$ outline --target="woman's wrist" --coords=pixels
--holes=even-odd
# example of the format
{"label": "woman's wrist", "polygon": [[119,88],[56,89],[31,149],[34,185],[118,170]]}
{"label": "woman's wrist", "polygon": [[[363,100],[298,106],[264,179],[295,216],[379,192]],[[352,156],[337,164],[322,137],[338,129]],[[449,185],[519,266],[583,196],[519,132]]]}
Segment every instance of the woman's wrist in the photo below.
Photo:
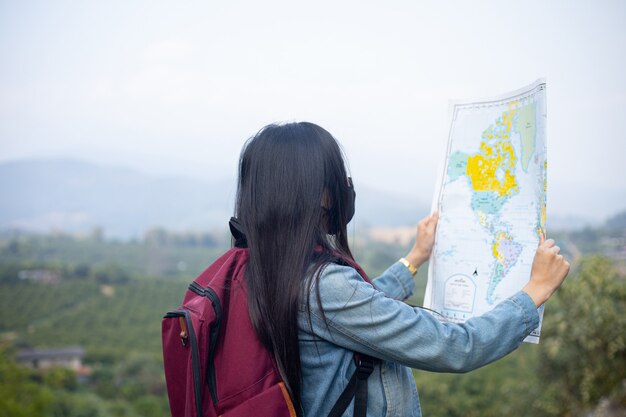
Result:
{"label": "woman's wrist", "polygon": [[403,258],[407,260],[407,261],[417,269],[429,258],[419,251],[415,250],[413,250]]}
{"label": "woman's wrist", "polygon": [[521,290],[528,294],[535,304],[537,308],[538,308],[550,298],[550,292],[542,288],[531,281]]}

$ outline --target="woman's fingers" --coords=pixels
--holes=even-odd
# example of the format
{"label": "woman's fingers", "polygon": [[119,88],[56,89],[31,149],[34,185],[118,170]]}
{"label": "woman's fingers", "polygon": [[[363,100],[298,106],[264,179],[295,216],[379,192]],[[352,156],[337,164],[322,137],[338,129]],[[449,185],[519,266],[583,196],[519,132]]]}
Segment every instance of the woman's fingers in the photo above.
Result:
{"label": "woman's fingers", "polygon": [[554,246],[555,246],[556,243],[555,243],[554,239],[548,239],[544,241],[541,246],[542,246],[546,248],[550,248]]}
{"label": "woman's fingers", "polygon": [[533,299],[538,306],[547,300],[562,283],[569,271],[570,265],[560,253],[560,248],[553,239],[549,239],[538,246],[533,262],[530,281],[524,289]]}
{"label": "woman's fingers", "polygon": [[418,222],[416,240],[414,246],[405,258],[410,261],[413,265],[417,267],[427,260],[430,256],[434,244],[435,232],[438,220],[438,214],[436,212],[422,219]]}
{"label": "woman's fingers", "polygon": [[429,231],[433,231],[436,227],[438,221],[438,217],[439,217],[437,212],[434,212],[434,213],[422,219],[423,224]]}

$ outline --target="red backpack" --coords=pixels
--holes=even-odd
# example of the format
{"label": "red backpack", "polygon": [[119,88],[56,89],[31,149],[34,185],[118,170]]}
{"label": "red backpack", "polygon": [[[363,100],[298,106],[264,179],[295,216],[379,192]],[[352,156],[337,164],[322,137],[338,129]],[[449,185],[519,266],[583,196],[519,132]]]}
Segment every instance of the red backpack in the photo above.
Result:
{"label": "red backpack", "polygon": [[[274,359],[258,338],[249,317],[244,271],[248,258],[245,238],[241,226],[236,219],[231,219],[230,225],[236,245],[214,262],[190,284],[181,306],[165,315],[162,321],[162,335],[164,366],[170,409],[173,417],[248,417],[252,416],[295,417],[296,412],[284,382],[281,378]],[[367,380],[373,369],[374,359],[364,355],[355,354],[357,369],[329,416],[341,416],[355,395],[354,416],[365,416],[367,400]],[[339,262],[355,267],[366,281],[370,282],[360,267],[350,260],[340,258]]]}

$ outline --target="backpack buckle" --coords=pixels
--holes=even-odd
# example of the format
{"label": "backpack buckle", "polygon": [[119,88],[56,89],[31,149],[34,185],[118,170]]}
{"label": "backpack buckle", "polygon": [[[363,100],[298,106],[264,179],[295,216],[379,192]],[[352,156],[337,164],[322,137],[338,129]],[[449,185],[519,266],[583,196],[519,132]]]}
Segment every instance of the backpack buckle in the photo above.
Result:
{"label": "backpack buckle", "polygon": [[357,369],[357,379],[366,379],[370,376],[373,371],[374,367],[374,362],[373,358],[367,356],[363,357],[360,354],[358,358]]}

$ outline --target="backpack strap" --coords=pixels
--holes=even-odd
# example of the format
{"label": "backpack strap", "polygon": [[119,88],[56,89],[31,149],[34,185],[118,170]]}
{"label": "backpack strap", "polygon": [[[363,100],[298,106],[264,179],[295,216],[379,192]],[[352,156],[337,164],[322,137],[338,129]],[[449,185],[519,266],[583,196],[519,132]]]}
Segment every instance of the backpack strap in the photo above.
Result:
{"label": "backpack strap", "polygon": [[[354,359],[357,367],[351,379],[333,408],[327,417],[340,417],[354,397],[354,417],[366,417],[367,407],[368,391],[367,380],[373,371],[374,364],[379,363],[380,360],[367,355],[354,352]],[[356,270],[363,280],[373,285],[372,282],[360,265],[353,260],[345,257],[334,251],[335,263],[346,266],[350,266]]]}
{"label": "backpack strap", "polygon": [[[374,367],[380,360],[367,355],[355,352],[354,357],[356,368],[346,387],[333,407],[327,417],[341,417],[354,397],[354,417],[366,417],[367,408],[368,392],[367,380],[373,371]],[[337,264],[354,268],[365,282],[374,285],[362,268],[354,260],[347,258],[336,252],[332,252],[333,262]]]}
{"label": "backpack strap", "polygon": [[341,417],[354,397],[354,417],[366,417],[367,408],[368,390],[367,380],[373,371],[375,359],[367,355],[355,353],[354,356],[357,366],[353,374],[346,387],[333,407],[327,417]]}

